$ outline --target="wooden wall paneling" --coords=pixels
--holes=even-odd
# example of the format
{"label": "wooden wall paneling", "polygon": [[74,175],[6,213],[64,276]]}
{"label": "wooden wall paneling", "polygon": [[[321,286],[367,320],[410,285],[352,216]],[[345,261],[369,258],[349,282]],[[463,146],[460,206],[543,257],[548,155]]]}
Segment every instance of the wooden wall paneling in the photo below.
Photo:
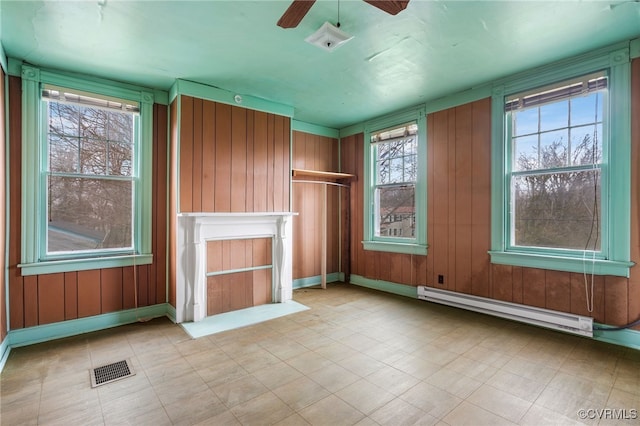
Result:
{"label": "wooden wall paneling", "polygon": [[512,266],[495,264],[492,266],[493,292],[491,296],[496,299],[511,302],[513,301],[513,283],[512,272],[513,274]]}
{"label": "wooden wall paneling", "polygon": [[65,320],[78,319],[78,299],[77,272],[65,272],[64,275],[64,296]]}
{"label": "wooden wall paneling", "polygon": [[290,202],[291,188],[290,182],[291,178],[291,161],[290,157],[291,149],[290,141],[291,137],[291,119],[287,117],[283,117],[284,122],[282,140],[282,156],[283,166],[282,170],[283,172],[281,176],[283,188],[283,195],[281,200],[282,206],[282,211],[290,212],[291,210]]}
{"label": "wooden wall paneling", "polygon": [[230,258],[231,241],[229,240],[223,240],[221,241],[222,247],[222,271],[226,271],[231,269],[231,256]]}
{"label": "wooden wall paneling", "polygon": [[[448,144],[449,116],[447,111],[434,113],[432,125],[433,133],[431,156],[433,160],[430,177],[433,182],[433,189],[428,203],[432,206],[433,216],[432,220],[433,224],[429,256],[433,258],[433,287],[448,289],[449,281],[453,279],[449,272],[449,219],[450,215],[449,208],[449,177]],[[444,284],[438,284],[438,275],[444,276]]]}
{"label": "wooden wall paneling", "polygon": [[284,176],[290,176],[289,161],[284,162],[284,143],[285,139],[284,134],[285,122],[285,117],[279,116],[275,116],[274,118],[273,173],[273,179],[274,183],[273,192],[274,203],[273,207],[273,211],[289,211],[288,198],[287,199],[286,208],[284,203],[285,193]]}
{"label": "wooden wall paneling", "polygon": [[247,126],[246,124],[247,137],[246,176],[246,200],[245,200],[247,212],[255,212],[256,210],[254,204],[255,197],[254,192],[254,165],[255,127],[254,122],[255,116],[255,112],[251,110],[247,110]]}
{"label": "wooden wall paneling", "polygon": [[203,101],[202,126],[202,211],[207,212],[215,212],[215,205],[214,194],[215,184],[216,148],[215,142],[216,140],[216,103],[211,101]]}
{"label": "wooden wall paneling", "polygon": [[140,307],[152,305],[156,303],[156,286],[155,282],[151,280],[151,271],[155,270],[154,265],[138,265],[134,269],[135,278],[136,282],[134,286],[137,290],[137,300],[134,300],[134,307],[137,301],[137,307]]}
{"label": "wooden wall paneling", "polygon": [[247,134],[247,116],[246,109],[237,107],[232,107],[231,114],[231,203],[230,208],[232,212],[246,212],[246,193],[245,189],[247,185],[247,148],[246,144]]}
{"label": "wooden wall paneling", "polygon": [[605,298],[604,302],[605,308],[605,323],[611,325],[618,325],[618,326],[627,324],[629,308],[628,289],[628,279],[624,277],[605,276],[604,294]]}
{"label": "wooden wall paneling", "polygon": [[436,140],[435,128],[437,123],[435,114],[430,114],[426,116],[427,124],[427,214],[427,235],[428,253],[426,257],[425,272],[426,286],[436,286],[436,282],[434,271],[434,246],[435,210],[435,172],[434,147]]}
{"label": "wooden wall paneling", "polygon": [[38,325],[48,324],[57,322],[64,321],[65,317],[65,310],[64,273],[54,273],[56,274],[39,275],[37,282],[37,293]]}
{"label": "wooden wall paneling", "polygon": [[171,130],[169,160],[169,186],[168,190],[169,194],[168,239],[168,245],[167,249],[169,254],[168,259],[168,293],[167,298],[168,302],[172,307],[176,308],[176,289],[177,259],[176,246],[177,224],[177,213],[179,212],[178,187],[178,123],[179,121],[177,111],[178,97],[170,104],[170,128]]}
{"label": "wooden wall paneling", "polygon": [[254,114],[254,160],[253,175],[254,197],[254,211],[258,212],[263,211],[267,211],[267,203],[268,191],[267,182],[268,178],[267,169],[267,113],[256,111]]}
{"label": "wooden wall paneling", "polygon": [[457,292],[472,293],[472,229],[471,225],[474,212],[472,204],[472,152],[473,148],[472,115],[472,104],[466,104],[455,109],[455,150],[453,154],[455,164],[453,173],[455,184],[452,200],[454,204],[454,232],[452,236],[455,261],[455,280],[454,287]]}
{"label": "wooden wall paneling", "polygon": [[403,254],[401,258],[402,270],[401,268],[402,274],[402,283],[408,285],[415,286],[416,279],[414,264],[414,260],[415,256],[408,254]]}
{"label": "wooden wall paneling", "polygon": [[252,266],[264,266],[272,264],[272,238],[258,238],[253,240],[253,257],[252,255],[253,262]]}
{"label": "wooden wall paneling", "polygon": [[456,191],[456,154],[457,150],[456,143],[456,115],[457,109],[451,109],[447,111],[447,124],[448,128],[447,133],[447,143],[446,147],[447,155],[445,159],[447,166],[446,177],[448,181],[446,197],[448,205],[448,216],[446,217],[447,231],[447,255],[446,259],[448,272],[445,276],[445,282],[444,287],[448,290],[455,291],[457,279],[456,274],[456,241],[455,237],[456,225],[456,207],[455,203]]}
{"label": "wooden wall paneling", "polygon": [[[640,319],[640,281],[633,281],[629,280],[629,286],[628,297],[629,301],[628,318],[627,323],[632,323]],[[632,328],[636,330],[640,330],[640,325]]]}
{"label": "wooden wall paneling", "polygon": [[253,296],[253,306],[256,306],[264,304],[271,303],[272,299],[272,270],[268,269],[264,269],[262,270],[256,270],[252,272]]}
{"label": "wooden wall paneling", "polygon": [[546,283],[545,270],[532,268],[523,268],[523,303],[527,305],[534,306],[542,308],[546,308]]}
{"label": "wooden wall paneling", "polygon": [[545,276],[546,286],[545,293],[546,301],[545,305],[547,309],[555,310],[565,312],[570,312],[571,308],[571,278],[569,272],[553,271],[546,271],[546,278]]}
{"label": "wooden wall paneling", "polygon": [[414,259],[416,273],[415,284],[418,286],[425,286],[429,284],[427,280],[428,276],[428,256],[420,255],[414,255],[413,259]]}
{"label": "wooden wall paneling", "polygon": [[[17,329],[25,327],[24,318],[24,282],[23,277],[12,275],[9,281],[9,292],[8,297],[10,310],[9,311],[9,325],[10,329]],[[17,267],[13,267],[14,273]]]}
{"label": "wooden wall paneling", "polygon": [[77,276],[78,318],[80,318],[97,315],[102,313],[101,308],[102,304],[101,301],[102,297],[101,286],[101,270],[89,270],[87,271],[81,271],[77,272]]}
{"label": "wooden wall paneling", "polygon": [[22,142],[21,138],[22,120],[22,99],[21,78],[10,75],[8,79],[9,121],[8,126],[9,162],[11,166],[9,170],[9,206],[8,217],[9,225],[8,246],[9,292],[7,296],[9,301],[9,329],[25,328],[24,317],[24,280],[17,265],[20,263],[21,243],[20,231],[21,227],[21,183],[22,169],[21,154]]}
{"label": "wooden wall paneling", "polygon": [[179,157],[180,165],[179,169],[180,201],[180,212],[193,212],[193,198],[192,194],[193,182],[192,166],[193,156],[193,137],[194,127],[193,118],[194,98],[182,95],[180,99],[181,104],[180,127],[179,150]]}
{"label": "wooden wall paneling", "polygon": [[383,268],[388,270],[389,274],[386,280],[391,282],[405,284],[403,280],[403,273],[402,269],[403,265],[402,259],[404,254],[398,253],[384,253],[384,257],[388,260],[388,264],[389,268]]}
{"label": "wooden wall paneling", "polygon": [[100,269],[100,283],[101,305],[101,313],[107,313],[122,310],[123,304],[123,285],[122,268],[110,268],[106,269]]}
{"label": "wooden wall paneling", "polygon": [[267,114],[267,121],[266,144],[267,149],[266,152],[267,190],[266,211],[274,211],[275,199],[274,186],[275,182],[274,178],[275,166],[275,146],[274,148],[275,140],[275,117],[271,114]]}
{"label": "wooden wall paneling", "polygon": [[38,276],[25,276],[23,284],[24,288],[24,327],[30,327],[38,325],[39,321],[38,316],[39,312],[38,305]]}
{"label": "wooden wall paneling", "polygon": [[222,280],[221,276],[211,276],[207,278],[207,315],[209,316],[218,314],[224,312],[223,303],[223,296],[222,298],[223,291]]}
{"label": "wooden wall paneling", "polygon": [[473,129],[471,137],[472,143],[471,153],[472,157],[471,168],[472,177],[471,202],[473,212],[471,220],[472,262],[471,266],[472,286],[472,294],[488,298],[490,293],[489,283],[490,259],[488,252],[491,247],[491,99],[487,98],[473,103],[472,121]]}
{"label": "wooden wall paneling", "polygon": [[327,256],[328,260],[328,264],[327,269],[329,273],[340,271],[339,261],[340,239],[340,234],[342,231],[340,225],[340,188],[333,186],[327,187],[328,193],[328,252]]}
{"label": "wooden wall paneling", "polygon": [[513,303],[523,303],[523,267],[513,266],[512,269],[512,285]]}
{"label": "wooden wall paneling", "polygon": [[218,272],[224,270],[223,265],[223,249],[221,240],[215,240],[213,241],[207,241],[207,246],[206,250],[207,256],[207,263],[206,272]]}
{"label": "wooden wall paneling", "polygon": [[[355,173],[359,178],[355,185],[356,189],[356,198],[357,220],[356,227],[351,230],[355,230],[355,235],[356,239],[354,243],[357,249],[358,255],[356,259],[357,261],[357,273],[366,277],[366,270],[364,267],[365,260],[367,253],[364,249],[361,242],[364,240],[364,223],[363,212],[365,184],[364,179],[364,166],[363,162],[364,154],[364,144],[369,142],[364,140],[364,134],[360,133],[356,135],[355,140],[356,145],[355,158],[356,162]],[[372,252],[368,252],[370,255]]]}
{"label": "wooden wall paneling", "polygon": [[166,275],[166,263],[167,247],[166,242],[167,214],[167,177],[168,173],[167,152],[168,136],[167,132],[168,120],[168,110],[166,106],[154,104],[153,110],[154,140],[153,147],[152,218],[152,252],[154,256],[153,265],[146,268],[147,292],[145,299],[145,305],[160,303],[155,300],[159,285],[163,285],[162,293],[165,293]]}
{"label": "wooden wall paneling", "polygon": [[[147,265],[143,265],[139,266],[130,266],[121,268],[122,286],[122,309],[132,309],[137,307],[146,305],[147,285],[149,284],[145,281],[140,281],[138,278],[140,269],[146,269]],[[140,292],[142,292],[146,298],[141,302]]]}
{"label": "wooden wall paneling", "polygon": [[193,98],[193,128],[192,161],[190,170],[192,174],[192,211],[198,212],[203,211],[202,207],[203,189],[202,181],[203,171],[203,100],[198,98]]}
{"label": "wooden wall paneling", "polygon": [[238,240],[229,240],[229,249],[228,253],[230,269],[237,269],[244,268],[249,266],[246,261],[245,256],[247,252],[247,240],[243,239]]}
{"label": "wooden wall paneling", "polygon": [[215,148],[216,152],[215,175],[215,183],[214,198],[215,198],[215,212],[231,212],[231,164],[232,158],[231,135],[231,110],[232,106],[218,103],[216,106],[216,125]]}
{"label": "wooden wall paneling", "polygon": [[[601,322],[605,322],[604,276],[597,276],[585,275],[581,273],[571,273],[571,303],[570,312],[576,314],[594,318],[595,321]],[[588,311],[591,306],[592,312]],[[587,304],[587,293],[589,302]]]}

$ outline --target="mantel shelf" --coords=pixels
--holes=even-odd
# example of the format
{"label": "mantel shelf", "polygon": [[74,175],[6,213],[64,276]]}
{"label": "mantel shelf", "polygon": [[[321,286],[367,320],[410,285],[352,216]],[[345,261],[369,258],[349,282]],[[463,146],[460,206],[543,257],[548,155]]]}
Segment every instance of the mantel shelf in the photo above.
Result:
{"label": "mantel shelf", "polygon": [[344,173],[334,172],[320,171],[300,169],[292,169],[292,177],[316,177],[328,179],[339,180],[348,180],[355,179],[356,175]]}

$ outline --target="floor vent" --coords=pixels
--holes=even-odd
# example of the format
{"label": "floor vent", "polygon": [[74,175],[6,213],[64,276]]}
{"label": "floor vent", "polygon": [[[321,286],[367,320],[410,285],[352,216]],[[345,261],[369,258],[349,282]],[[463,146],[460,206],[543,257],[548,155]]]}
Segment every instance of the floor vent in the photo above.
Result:
{"label": "floor vent", "polygon": [[91,382],[91,387],[93,388],[135,375],[135,372],[129,359],[124,360],[99,367],[90,370]]}

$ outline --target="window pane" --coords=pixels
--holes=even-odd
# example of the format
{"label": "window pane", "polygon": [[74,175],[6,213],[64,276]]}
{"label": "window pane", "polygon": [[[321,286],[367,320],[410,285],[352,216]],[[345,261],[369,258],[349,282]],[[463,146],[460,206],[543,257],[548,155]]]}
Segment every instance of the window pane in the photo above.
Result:
{"label": "window pane", "polygon": [[73,173],[78,173],[78,159],[79,143],[77,138],[73,137],[58,136],[54,134],[49,134],[49,170],[54,172]]}
{"label": "window pane", "polygon": [[80,135],[86,137],[94,139],[107,140],[107,132],[109,116],[109,111],[94,108],[82,107],[80,110]]}
{"label": "window pane", "polygon": [[572,165],[598,164],[602,162],[602,151],[601,146],[602,124],[596,125],[583,126],[571,129]]}
{"label": "window pane", "polygon": [[80,173],[87,174],[104,175],[106,174],[107,154],[107,143],[104,141],[84,138],[81,140],[80,155]]}
{"label": "window pane", "polygon": [[515,136],[519,136],[538,132],[538,108],[530,108],[528,109],[520,110],[516,111],[513,115],[513,132]]}
{"label": "window pane", "polygon": [[109,145],[109,151],[108,155],[109,161],[109,167],[108,174],[115,176],[132,176],[132,164],[133,146],[127,143],[113,143]]}
{"label": "window pane", "polygon": [[576,126],[598,122],[602,120],[603,100],[603,95],[601,91],[597,93],[592,93],[585,96],[576,97],[571,99],[571,125]]}
{"label": "window pane", "polygon": [[568,143],[568,129],[562,130],[540,133],[540,168],[544,168],[563,167],[567,165]]}
{"label": "window pane", "polygon": [[512,178],[514,232],[512,237],[514,246],[522,246],[586,250],[600,250],[600,217],[601,208],[600,171],[596,169],[586,171],[546,174],[531,176],[520,176]]}
{"label": "window pane", "polygon": [[62,252],[108,248],[132,248],[132,199],[133,193],[131,181],[118,181],[102,179],[71,178],[67,177],[51,176],[48,182],[48,253]]}
{"label": "window pane", "polygon": [[558,129],[568,127],[568,100],[566,100],[540,106],[540,131],[545,131]]}
{"label": "window pane", "polygon": [[107,132],[108,139],[112,141],[117,141],[129,143],[132,143],[133,139],[133,115],[124,113],[109,112]]}
{"label": "window pane", "polygon": [[49,132],[60,135],[79,136],[79,107],[75,105],[55,102],[49,102]]}
{"label": "window pane", "polygon": [[514,139],[514,162],[513,167],[514,171],[533,170],[538,168],[538,134],[520,137]]}
{"label": "window pane", "polygon": [[415,185],[404,185],[399,186],[379,188],[376,191],[376,196],[378,216],[378,225],[375,231],[375,236],[394,236],[404,238],[414,238],[415,216]]}

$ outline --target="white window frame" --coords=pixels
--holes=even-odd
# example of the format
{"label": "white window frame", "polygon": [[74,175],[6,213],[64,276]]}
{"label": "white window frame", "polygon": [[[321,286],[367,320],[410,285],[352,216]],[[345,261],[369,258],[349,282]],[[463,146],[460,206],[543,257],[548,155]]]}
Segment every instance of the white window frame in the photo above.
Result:
{"label": "white window frame", "polygon": [[[419,107],[376,119],[365,124],[364,139],[364,177],[365,187],[363,196],[364,200],[364,238],[362,243],[365,250],[423,255],[427,255],[427,245],[426,218],[427,214],[426,173],[427,158],[426,139],[426,116],[424,107]],[[375,236],[375,229],[377,210],[375,203],[376,177],[376,151],[371,141],[371,135],[381,130],[403,125],[413,121],[417,122],[418,130],[416,135],[417,147],[417,179],[415,185],[415,214],[416,220],[414,237]]]}
{"label": "white window frame", "polygon": [[[135,87],[100,79],[80,78],[27,65],[22,65],[22,179],[21,262],[19,266],[22,276],[127,266],[152,263],[151,240],[152,165],[153,115],[153,93]],[[101,250],[88,253],[46,256],[46,182],[47,146],[46,131],[42,108],[42,87],[46,84],[105,97],[111,97],[138,102],[140,109],[138,142],[134,148],[134,169],[137,175],[134,181],[133,222],[133,249],[125,251]]]}
{"label": "white window frame", "polygon": [[[630,155],[631,151],[630,120],[630,65],[628,48],[602,50],[548,66],[526,72],[505,80],[494,86],[492,100],[492,242],[490,254],[492,263],[600,275],[629,276],[629,269],[633,264],[630,260],[630,196],[631,174]],[[509,96],[602,71],[608,75],[608,110],[603,111],[609,124],[605,128],[605,142],[603,146],[603,162],[601,167],[602,197],[602,234],[601,251],[594,256],[592,252],[545,249],[523,250],[510,244],[511,239],[510,218],[510,170],[509,128],[505,111],[505,101]]]}

